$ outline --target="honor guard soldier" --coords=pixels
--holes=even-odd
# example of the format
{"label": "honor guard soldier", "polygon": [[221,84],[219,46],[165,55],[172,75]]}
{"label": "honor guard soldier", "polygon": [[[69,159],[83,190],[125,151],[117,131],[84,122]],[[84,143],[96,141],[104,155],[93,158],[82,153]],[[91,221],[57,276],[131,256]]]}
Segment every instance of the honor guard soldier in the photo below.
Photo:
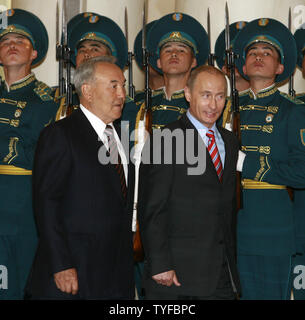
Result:
{"label": "honor guard soldier", "polygon": [[46,29],[40,19],[30,12],[19,9],[10,9],[3,13],[7,15],[7,26],[0,30],[0,62],[4,68],[5,80],[1,82],[0,117],[0,192],[1,196],[0,217],[0,265],[4,267],[5,273],[2,272],[2,286],[0,292],[0,299],[23,299],[25,285],[37,246],[37,236],[32,205],[32,170],[35,147],[41,130],[55,119],[56,112],[58,107],[51,95],[52,89],[42,82],[37,80],[31,69],[43,61],[48,49],[48,37]]}
{"label": "honor guard soldier", "polygon": [[[215,44],[215,50],[216,61],[219,68],[226,74],[229,79],[230,73],[226,64],[226,60],[225,37],[225,30],[223,30],[218,37]],[[230,33],[230,44],[233,49],[234,47],[234,43],[236,38],[239,33],[248,23],[244,21],[239,21],[229,25]],[[235,68],[235,72],[236,88],[240,94],[249,88],[249,81],[242,77],[239,72],[237,68]]]}
{"label": "honor guard soldier", "polygon": [[[155,69],[150,65],[149,66],[149,86],[152,91],[160,89],[165,86],[164,85],[164,79],[162,73],[161,73]],[[142,71],[143,69],[143,59],[142,38],[142,29],[137,35],[135,39],[134,46],[134,56],[138,66]],[[136,92],[135,101],[137,104],[145,99],[144,90],[141,90]],[[148,34],[155,21],[152,21],[146,25],[146,33]]]}
{"label": "honor guard soldier", "polygon": [[[116,59],[116,64],[123,70],[127,63],[128,55],[128,51],[126,39],[120,27],[111,19],[94,13],[85,13],[76,17],[72,23],[68,23],[68,46],[71,50],[71,60],[76,69],[83,62],[94,57],[106,55],[114,56]],[[121,119],[123,121],[129,121],[129,132],[133,132],[136,115],[136,106],[132,98],[127,95]],[[74,109],[79,107],[79,100],[75,91],[72,100]]]}
{"label": "honor guard soldier", "polygon": [[[209,50],[209,45],[207,33],[200,23],[189,15],[182,13],[171,13],[156,21],[147,35],[147,46],[150,56],[150,65],[163,74],[165,85],[162,89],[153,92],[151,101],[152,121],[152,128],[162,128],[167,124],[176,120],[187,111],[189,105],[185,98],[184,89],[192,69],[205,63],[207,59]],[[144,103],[140,108],[145,108]]]}
{"label": "honor guard soldier", "polygon": [[237,60],[237,66],[240,74],[250,80],[250,89],[239,100],[241,140],[241,149],[244,153],[245,157],[238,166],[238,170],[242,172],[242,208],[238,213],[238,230],[237,234],[238,256],[238,265],[242,288],[242,299],[290,299],[289,277],[291,269],[292,256],[296,251],[294,231],[293,205],[287,187],[304,188],[305,184],[305,108],[297,103],[286,94],[281,93],[276,86],[287,79],[295,69],[297,55],[295,41],[289,30],[281,23],[272,19],[263,18],[254,20],[244,27],[236,38],[234,48],[236,52],[241,58]]}
{"label": "honor guard soldier", "polygon": [[[305,300],[305,295],[304,280],[305,274],[304,270],[305,266],[305,189],[294,189],[294,211],[295,227],[296,239],[297,251],[296,255],[292,258],[292,272],[291,276],[293,295],[294,300]],[[302,72],[304,79],[305,77],[305,29],[301,29],[305,27],[305,23],[301,28],[296,31],[294,35],[296,40],[297,46],[297,65]],[[297,98],[305,103],[305,92],[304,92],[297,95]],[[305,104],[303,107],[305,108]],[[305,138],[303,141],[305,142]]]}

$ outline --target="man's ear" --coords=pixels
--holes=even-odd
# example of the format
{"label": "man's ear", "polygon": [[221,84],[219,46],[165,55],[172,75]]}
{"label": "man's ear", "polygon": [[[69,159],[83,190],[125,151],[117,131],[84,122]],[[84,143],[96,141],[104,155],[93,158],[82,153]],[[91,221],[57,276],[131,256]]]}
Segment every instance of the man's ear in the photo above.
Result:
{"label": "man's ear", "polygon": [[32,52],[31,59],[32,57],[32,61],[36,59],[38,54],[36,50],[33,50]]}
{"label": "man's ear", "polygon": [[221,70],[222,70],[222,71],[225,75],[229,77],[230,75],[228,71],[228,69],[226,65],[227,64],[224,64]]}
{"label": "man's ear", "polygon": [[161,65],[160,58],[158,58],[157,61],[157,67],[162,70]]}
{"label": "man's ear", "polygon": [[81,87],[82,95],[84,98],[86,100],[90,102],[92,101],[92,86],[90,84],[86,83],[84,83]]}
{"label": "man's ear", "polygon": [[196,57],[194,57],[192,63],[191,67],[192,69],[196,67],[197,65],[197,61]]}
{"label": "man's ear", "polygon": [[283,64],[279,64],[277,68],[276,73],[278,75],[283,73],[284,71],[284,65]]}
{"label": "man's ear", "polygon": [[246,68],[245,64],[242,68],[243,69],[243,73],[246,75],[247,75]]}
{"label": "man's ear", "polygon": [[191,99],[191,94],[190,89],[187,85],[184,89],[185,96],[186,100],[190,103]]}

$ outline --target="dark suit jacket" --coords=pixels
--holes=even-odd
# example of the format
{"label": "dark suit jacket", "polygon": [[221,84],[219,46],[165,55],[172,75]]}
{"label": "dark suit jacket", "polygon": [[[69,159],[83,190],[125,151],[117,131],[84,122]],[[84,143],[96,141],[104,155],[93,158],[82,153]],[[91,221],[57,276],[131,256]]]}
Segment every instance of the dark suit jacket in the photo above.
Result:
{"label": "dark suit jacket", "polygon": [[[91,299],[134,298],[132,233],[131,228],[133,194],[129,192],[127,204],[122,195],[118,172],[112,164],[103,165],[98,162],[98,151],[102,144],[93,128],[81,110],[77,110],[69,117],[43,130],[37,147],[33,175],[34,203],[39,235],[39,243],[37,253],[29,279],[26,293],[35,298],[67,298],[72,296],[61,292],[55,285],[53,274],[69,268],[76,268],[78,273],[79,287],[78,298]],[[128,190],[133,190],[133,179],[129,179]],[[129,177],[133,176],[133,170],[129,165]]]}
{"label": "dark suit jacket", "polygon": [[[164,164],[146,165],[142,164],[140,172],[139,220],[142,239],[146,258],[144,276],[144,285],[147,290],[177,295],[202,296],[208,296],[214,293],[220,273],[222,263],[227,255],[234,284],[238,293],[240,287],[236,264],[236,243],[235,239],[236,225],[235,195],[236,175],[236,165],[238,154],[238,141],[232,133],[222,128],[218,128],[224,141],[226,153],[223,178],[224,182],[220,183],[208,151],[198,132],[185,114],[181,119],[165,127],[172,131],[180,128],[184,134],[184,139],[181,144],[184,148],[184,164],[175,164],[175,160],[178,156],[178,151],[173,142],[172,152],[174,164]],[[188,175],[187,169],[197,166],[187,163],[192,149],[196,154],[202,152],[206,157],[206,171],[200,175]],[[169,287],[156,284],[150,276],[174,269],[182,287],[173,286]],[[185,132],[190,128],[194,134],[195,138],[192,142],[187,142]],[[159,145],[155,145],[152,153],[155,153]],[[146,143],[143,152],[149,148]]]}

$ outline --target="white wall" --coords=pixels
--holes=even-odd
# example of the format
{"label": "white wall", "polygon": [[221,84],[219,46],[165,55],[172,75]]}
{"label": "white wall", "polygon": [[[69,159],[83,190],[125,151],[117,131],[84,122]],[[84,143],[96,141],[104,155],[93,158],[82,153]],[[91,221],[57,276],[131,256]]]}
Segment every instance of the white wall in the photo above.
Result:
{"label": "white wall", "polygon": [[46,82],[48,85],[53,86],[57,84],[58,73],[58,69],[56,59],[56,0],[12,0],[12,8],[18,8],[22,9],[27,10],[38,16],[44,24],[48,32],[49,40],[49,47],[47,55],[45,61],[39,66],[33,70],[39,80]]}
{"label": "white wall", "polygon": [[[219,33],[225,28],[225,3],[228,3],[230,23],[241,20],[250,21],[254,19],[265,17],[276,19],[288,26],[288,17],[289,7],[291,7],[292,13],[292,33],[303,23],[305,23],[305,0],[250,0],[203,0],[176,0],[176,9],[191,15],[199,21],[207,30],[207,8],[210,8],[211,30],[211,42],[213,49]],[[295,85],[295,90],[298,92],[305,92],[305,81],[302,77],[300,70],[296,70],[294,81]],[[281,87],[281,90],[286,92],[288,91],[287,84]]]}
{"label": "white wall", "polygon": [[[241,20],[250,20],[262,17],[268,17],[276,19],[287,25],[288,21],[288,13],[289,7],[291,7],[293,20],[292,33],[300,24],[305,22],[305,0],[228,0],[229,11],[230,15],[230,22]],[[184,12],[191,15],[201,22],[204,27],[207,28],[207,8],[210,7],[212,39],[211,40],[213,48],[218,35],[224,29],[224,10],[226,0],[148,0],[148,22],[151,21],[176,10]],[[56,26],[56,0],[12,0],[12,7],[28,10],[39,16],[47,28],[49,35],[49,50],[45,62],[34,70],[38,78],[50,85],[56,85],[58,68],[55,59],[55,50],[56,38],[55,34]],[[129,46],[132,50],[134,39],[137,33],[142,27],[142,14],[143,0],[82,0],[84,10],[89,11],[94,11],[98,13],[109,17],[119,24],[124,32],[124,14],[125,6],[127,6],[129,23]],[[137,88],[143,88],[144,78],[142,74],[134,62],[134,81]],[[305,81],[301,76],[301,72],[297,69],[295,77],[295,90],[300,91],[305,91]],[[285,85],[282,90],[287,92],[287,85]],[[127,71],[125,75],[127,78]]]}

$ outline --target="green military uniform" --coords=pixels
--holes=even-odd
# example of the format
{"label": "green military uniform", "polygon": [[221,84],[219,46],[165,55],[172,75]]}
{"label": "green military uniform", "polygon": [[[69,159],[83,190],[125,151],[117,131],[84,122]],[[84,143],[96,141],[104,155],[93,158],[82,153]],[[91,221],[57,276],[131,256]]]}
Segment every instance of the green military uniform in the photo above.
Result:
{"label": "green military uniform", "polygon": [[[280,92],[275,84],[262,90],[256,94],[250,89],[240,97],[240,112],[241,150],[247,154],[242,168],[243,206],[238,213],[238,265],[242,287],[242,299],[286,299],[290,297],[290,276],[292,255],[296,253],[295,229],[293,213],[293,204],[290,199],[287,190],[287,186],[301,188],[305,187],[305,145],[304,141],[305,123],[305,110],[302,104],[292,99],[287,95]],[[244,76],[242,67],[245,62],[246,49],[255,42],[266,42],[276,47],[280,54],[281,62],[285,68],[284,72],[276,77],[276,82],[280,82],[288,78],[295,68],[296,58],[296,44],[288,29],[277,21],[270,19],[258,19],[249,23],[240,33],[235,41],[235,50],[242,58],[236,63],[240,73]],[[225,110],[223,120],[224,124],[230,120],[229,111]]]}
{"label": "green military uniform", "polygon": [[[197,66],[204,65],[208,57],[209,47],[209,43],[207,33],[200,23],[189,15],[181,13],[172,13],[163,17],[154,23],[147,36],[147,48],[150,53],[150,65],[156,70],[162,73],[162,70],[158,68],[157,63],[159,56],[161,47],[168,42],[181,42],[186,44],[192,49],[197,61]],[[166,97],[165,88],[153,92],[151,103],[152,119],[152,128],[160,128],[178,119],[182,114],[186,112],[189,107],[189,105],[184,96],[184,91],[182,90],[174,93],[171,97]],[[142,105],[136,119],[136,127],[137,129],[141,113],[145,107],[142,100],[136,103]]]}
{"label": "green military uniform", "polygon": [[[305,189],[294,189],[294,210],[295,228],[296,236],[297,254],[293,257],[292,264],[292,283],[293,295],[295,300],[305,300],[305,291],[304,274],[298,279],[300,273],[299,266],[301,266],[304,270],[305,266],[305,201]],[[305,29],[300,28],[296,31],[294,35],[296,40],[297,46],[297,51],[298,55],[297,62],[298,67],[302,70],[302,63],[305,51]],[[297,99],[303,101],[305,104],[305,93],[297,94]]]}
{"label": "green military uniform", "polygon": [[[122,70],[126,66],[128,55],[128,49],[126,39],[119,26],[112,20],[106,17],[90,12],[86,12],[77,15],[68,22],[68,45],[71,50],[71,60],[74,65],[76,64],[76,58],[78,46],[82,41],[89,40],[99,41],[107,47],[116,59],[116,63]],[[134,130],[137,111],[136,105],[131,97],[126,96],[126,98],[122,114],[120,121],[128,122],[125,127],[125,129],[129,129],[129,134]],[[60,102],[61,106],[56,117],[58,119],[62,118],[65,113],[63,110],[66,104],[65,97]],[[72,101],[73,109],[77,109],[79,105],[79,99],[76,92],[73,90]]]}
{"label": "green military uniform", "polygon": [[[0,289],[0,299],[22,299],[24,295],[24,289],[36,249],[37,241],[37,236],[32,205],[32,171],[35,148],[41,130],[55,118],[57,107],[51,95],[51,88],[36,79],[35,74],[31,74],[9,86],[4,82],[1,83],[0,92],[0,192],[1,196],[0,217],[0,265],[6,267],[8,278],[8,287]],[[32,65],[40,62],[46,54],[48,46],[48,38],[46,29],[38,18],[29,12],[19,9],[7,10],[8,20],[8,28],[0,30],[0,37],[10,32],[26,35],[33,44],[34,49],[38,51],[38,57],[34,60]]]}

